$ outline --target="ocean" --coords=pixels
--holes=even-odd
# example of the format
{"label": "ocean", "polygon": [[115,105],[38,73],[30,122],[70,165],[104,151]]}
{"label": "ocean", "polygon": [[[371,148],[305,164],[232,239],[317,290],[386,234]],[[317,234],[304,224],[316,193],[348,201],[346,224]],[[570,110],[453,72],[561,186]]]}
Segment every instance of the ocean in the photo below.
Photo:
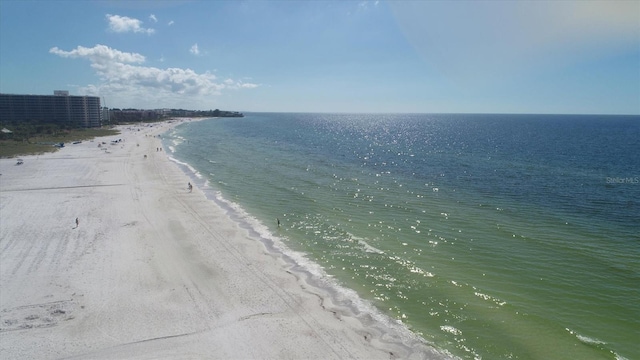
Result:
{"label": "ocean", "polygon": [[640,359],[640,127],[640,116],[560,115],[248,113],[244,118],[219,118],[182,124],[162,136],[171,156],[209,197],[228,210],[232,218],[268,244],[270,251],[281,252],[294,259],[299,268],[329,280],[335,290],[366,310],[409,329],[434,347],[462,359]]}

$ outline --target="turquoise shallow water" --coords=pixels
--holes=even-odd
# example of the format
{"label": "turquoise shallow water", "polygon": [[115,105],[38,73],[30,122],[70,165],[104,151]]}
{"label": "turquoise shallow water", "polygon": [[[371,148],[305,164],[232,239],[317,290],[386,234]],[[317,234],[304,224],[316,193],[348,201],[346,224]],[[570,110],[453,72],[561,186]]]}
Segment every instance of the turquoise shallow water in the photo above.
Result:
{"label": "turquoise shallow water", "polygon": [[302,266],[320,265],[333,279],[439,348],[464,359],[640,359],[638,344],[640,323],[640,118],[615,116],[283,114],[257,112],[238,119],[214,119],[181,125],[164,136],[175,160],[188,165],[197,185],[215,192],[226,201],[255,219],[246,225],[307,256]]}

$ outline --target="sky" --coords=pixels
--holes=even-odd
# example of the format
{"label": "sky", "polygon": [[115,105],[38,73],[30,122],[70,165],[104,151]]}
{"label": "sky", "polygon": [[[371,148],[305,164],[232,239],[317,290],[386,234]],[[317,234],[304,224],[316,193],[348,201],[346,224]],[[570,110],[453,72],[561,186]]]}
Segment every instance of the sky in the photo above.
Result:
{"label": "sky", "polygon": [[524,1],[296,1],[292,0],[272,1],[57,1],[0,0],[0,93],[49,95],[55,90],[68,90],[71,95],[100,96],[103,105],[112,108],[222,110],[253,112],[444,113],[627,114],[640,115],[640,1]]}

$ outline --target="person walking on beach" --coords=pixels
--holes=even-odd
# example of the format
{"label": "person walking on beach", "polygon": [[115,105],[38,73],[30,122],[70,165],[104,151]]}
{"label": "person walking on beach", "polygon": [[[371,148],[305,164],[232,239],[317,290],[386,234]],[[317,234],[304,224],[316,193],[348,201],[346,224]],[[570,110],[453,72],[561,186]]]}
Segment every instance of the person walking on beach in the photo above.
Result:
{"label": "person walking on beach", "polygon": [[77,217],[75,220],[76,224],[76,228],[80,227],[79,226],[79,220]]}
{"label": "person walking on beach", "polygon": [[192,192],[192,185],[189,181],[188,186],[188,191],[191,192]]}

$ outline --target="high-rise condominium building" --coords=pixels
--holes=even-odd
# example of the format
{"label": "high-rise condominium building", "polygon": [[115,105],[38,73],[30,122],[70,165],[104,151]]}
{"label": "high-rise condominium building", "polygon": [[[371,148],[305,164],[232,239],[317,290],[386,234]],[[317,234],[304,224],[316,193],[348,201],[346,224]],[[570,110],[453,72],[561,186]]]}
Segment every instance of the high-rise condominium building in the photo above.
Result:
{"label": "high-rise condominium building", "polygon": [[56,90],[54,95],[32,95],[0,94],[0,121],[3,123],[15,123],[26,122],[49,123],[57,124],[67,127],[97,127],[101,126],[101,114],[100,97],[82,96],[69,96],[67,91]]}

